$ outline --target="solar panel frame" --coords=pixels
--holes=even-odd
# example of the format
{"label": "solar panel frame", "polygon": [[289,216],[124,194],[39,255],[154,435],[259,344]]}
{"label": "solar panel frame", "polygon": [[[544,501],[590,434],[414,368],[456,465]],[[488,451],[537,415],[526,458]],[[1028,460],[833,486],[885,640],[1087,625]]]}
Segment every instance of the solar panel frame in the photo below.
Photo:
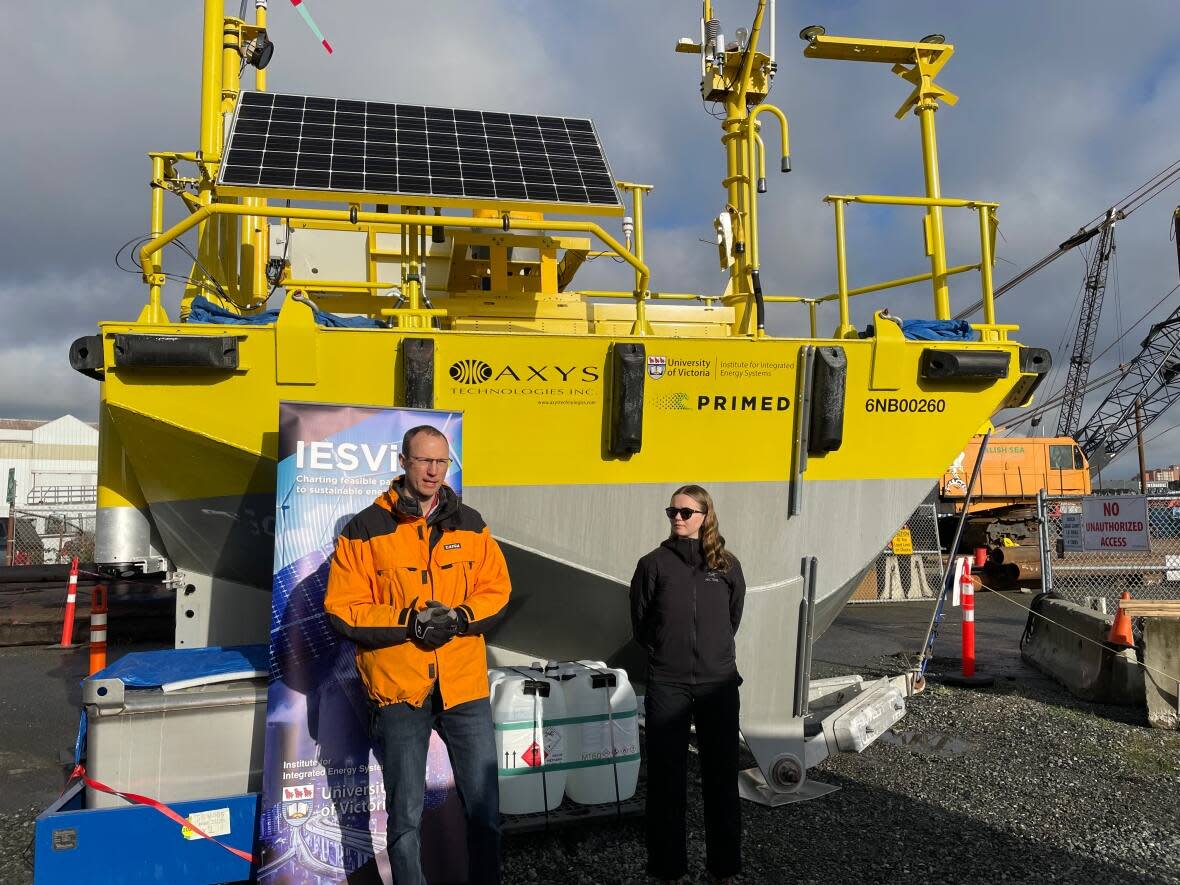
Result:
{"label": "solar panel frame", "polygon": [[235,109],[218,177],[218,190],[228,195],[268,195],[277,197],[436,206],[485,204],[498,209],[524,208],[576,214],[622,215],[624,206],[592,120],[325,98],[281,93],[242,92]]}

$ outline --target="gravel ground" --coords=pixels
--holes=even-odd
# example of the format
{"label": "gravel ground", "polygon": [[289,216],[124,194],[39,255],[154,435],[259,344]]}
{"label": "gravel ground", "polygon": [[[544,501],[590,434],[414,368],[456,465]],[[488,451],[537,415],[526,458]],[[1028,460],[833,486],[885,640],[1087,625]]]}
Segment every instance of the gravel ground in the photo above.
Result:
{"label": "gravel ground", "polygon": [[40,810],[35,804],[11,814],[0,814],[0,883],[7,885],[22,885],[32,882],[32,854],[33,822]]}
{"label": "gravel ground", "polygon": [[[1148,729],[1143,710],[1086,704],[1020,665],[1011,642],[995,688],[967,690],[932,683],[925,693],[912,699],[905,719],[863,754],[834,756],[810,773],[815,779],[839,786],[839,791],[811,802],[774,809],[743,803],[745,883],[880,883],[910,880],[926,883],[1058,882],[1111,883],[1180,883],[1180,733]],[[574,885],[642,882],[645,855],[641,819],[510,837],[505,840],[504,882]],[[32,819],[47,803],[27,792],[28,803],[10,801],[0,811],[0,884],[25,885],[33,880],[25,856],[32,834]],[[689,800],[691,881],[705,882],[702,819],[699,803]],[[816,664],[816,678],[850,671],[827,662]],[[879,658],[874,668],[884,675],[899,670],[896,658]],[[693,754],[689,796],[700,795]],[[953,673],[959,661],[945,658],[936,663]],[[868,637],[845,628],[854,645]],[[15,763],[0,745],[0,761]],[[856,672],[872,672],[862,658]],[[46,669],[35,657],[28,666]]]}
{"label": "gravel ground", "polygon": [[[743,803],[743,882],[890,883],[905,879],[929,883],[1053,882],[1180,883],[1180,734],[1148,729],[1142,711],[1080,703],[1046,679],[1002,679],[994,689],[964,690],[935,684],[911,701],[909,712],[892,734],[860,754],[833,757],[811,772],[814,778],[841,787],[837,793],[806,803],[770,809]],[[513,839],[506,841],[505,882],[582,884],[645,881],[642,821]],[[690,801],[690,881],[705,882],[701,808]],[[689,791],[700,790],[694,767]]]}

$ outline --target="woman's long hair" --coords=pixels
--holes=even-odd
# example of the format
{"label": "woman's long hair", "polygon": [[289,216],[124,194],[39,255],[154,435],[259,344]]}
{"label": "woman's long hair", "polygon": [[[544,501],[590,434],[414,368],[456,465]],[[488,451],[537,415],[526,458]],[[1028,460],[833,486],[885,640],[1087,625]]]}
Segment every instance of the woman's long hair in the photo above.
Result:
{"label": "woman's long hair", "polygon": [[[709,570],[727,572],[735,558],[726,550],[724,537],[719,533],[719,523],[711,496],[702,486],[691,484],[678,488],[671,496],[670,505],[677,495],[685,495],[691,497],[705,513],[700,532],[700,537],[705,564]],[[677,537],[672,533],[671,538]]]}

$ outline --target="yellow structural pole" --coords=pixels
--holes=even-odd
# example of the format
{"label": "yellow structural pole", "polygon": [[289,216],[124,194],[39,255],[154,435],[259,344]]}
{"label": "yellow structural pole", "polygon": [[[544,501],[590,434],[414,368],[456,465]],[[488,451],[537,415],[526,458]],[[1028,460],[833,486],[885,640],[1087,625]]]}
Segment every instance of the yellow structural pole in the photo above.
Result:
{"label": "yellow structural pole", "polygon": [[[937,319],[951,319],[949,296],[949,290],[946,277],[946,251],[942,206],[933,205],[928,208],[927,221],[928,247],[931,263],[935,315]],[[927,197],[934,199],[941,199],[941,191],[934,117],[938,102],[930,98],[919,103],[915,111],[919,119],[921,130],[924,172]]]}
{"label": "yellow structural pole", "polygon": [[[251,215],[242,217],[242,240],[240,254],[240,265],[244,289],[247,295],[243,300],[256,304],[260,307],[265,306],[265,297],[268,287],[266,276],[266,267],[269,256],[269,240],[267,223],[260,217]],[[267,25],[267,13],[266,0],[255,1],[255,27],[264,32]],[[262,92],[266,91],[267,74],[265,69],[254,68],[254,91]],[[247,206],[258,207],[267,205],[264,197],[245,197],[242,202]]]}
{"label": "yellow structural pole", "polygon": [[[227,215],[219,217],[217,238],[219,244],[216,265],[222,286],[233,301],[242,306],[253,302],[252,276],[247,273],[239,273],[239,257],[245,238],[245,227],[239,225],[239,218]],[[243,20],[228,16],[223,19],[222,38],[222,67],[220,109],[217,122],[220,134],[219,143],[224,146],[224,120],[234,109],[240,92],[241,28]],[[241,264],[241,271],[248,271],[248,264]],[[227,202],[238,202],[233,198],[221,198]],[[243,292],[242,282],[246,284]]]}
{"label": "yellow structural pole", "polygon": [[940,101],[953,106],[959,97],[933,82],[955,50],[939,36],[932,35],[918,42],[886,41],[824,35],[822,30],[810,36],[804,53],[807,57],[891,64],[893,73],[912,85],[913,89],[896,114],[900,120],[912,107],[919,119],[921,134],[924,174],[928,206],[924,227],[927,252],[930,258],[935,315],[940,319],[950,319],[949,289],[947,284],[945,235],[942,212],[940,179],[934,116]]}
{"label": "yellow structural pole", "polygon": [[993,208],[985,206],[979,206],[978,212],[980,235],[980,265],[981,297],[985,324],[995,324],[993,291],[993,260],[991,237],[991,223]]}
{"label": "yellow structural pole", "polygon": [[744,52],[742,64],[725,99],[726,116],[722,141],[726,149],[726,177],[723,183],[727,189],[728,209],[737,214],[734,221],[735,247],[734,262],[730,270],[731,284],[727,304],[735,309],[735,329],[743,333],[754,332],[749,321],[753,305],[749,271],[753,265],[749,245],[756,237],[751,224],[750,214],[754,191],[749,143],[754,138],[748,122],[747,95],[759,38],[766,10],[766,0],[759,0]]}
{"label": "yellow structural pole", "polygon": [[[163,185],[165,173],[165,157],[161,154],[150,154],[152,168],[151,179],[150,226],[152,239],[160,237],[164,229],[164,205],[165,191]],[[156,323],[167,322],[168,318],[163,308],[161,294],[165,279],[164,275],[157,269],[151,274],[147,274],[145,269],[145,278],[149,286],[149,300],[139,318],[140,322]]]}
{"label": "yellow structural pole", "polygon": [[[266,0],[256,0],[255,5],[255,23],[258,29],[265,31],[267,24],[267,11]],[[259,68],[255,68],[255,87],[256,91],[263,92],[267,90],[267,74],[265,69]]]}
{"label": "yellow structural pole", "polygon": [[839,315],[839,321],[835,337],[842,338],[855,331],[854,327],[850,324],[846,256],[845,208],[844,201],[838,199],[832,201],[834,206],[837,268],[837,287]]}
{"label": "yellow structural pole", "polygon": [[[212,204],[215,164],[219,162],[223,135],[221,114],[223,57],[223,32],[225,13],[225,0],[205,0],[202,39],[202,66],[199,141],[199,176],[198,199],[203,207]],[[202,290],[200,282],[207,277],[205,270],[219,269],[218,223],[212,222],[198,226],[197,262],[192,268],[184,297],[181,303],[181,319],[187,317],[189,301]]]}
{"label": "yellow structural pole", "polygon": [[817,338],[817,311],[818,303],[810,299],[807,303],[809,315],[810,338]]}
{"label": "yellow structural pole", "polygon": [[[634,226],[634,236],[633,253],[642,263],[645,259],[645,232],[644,199],[645,194],[653,190],[655,186],[627,181],[617,181],[617,186],[621,189],[629,192],[632,198],[632,215]],[[637,289],[639,281],[637,271],[636,284]]]}
{"label": "yellow structural pole", "polygon": [[746,132],[746,185],[748,200],[747,214],[749,223],[746,225],[748,258],[751,269],[756,270],[760,269],[757,191],[754,181],[755,172],[757,168],[758,142],[757,128],[753,120],[748,120]]}
{"label": "yellow structural pole", "polygon": [[[408,296],[408,307],[412,310],[420,310],[422,305],[422,270],[419,259],[420,238],[418,224],[406,226],[406,234],[408,246],[408,272],[405,292]],[[404,207],[402,213],[416,218],[419,211],[418,207]],[[499,284],[504,284],[502,279]]]}
{"label": "yellow structural pole", "polygon": [[200,150],[206,162],[219,160],[221,145],[221,99],[223,58],[222,47],[224,16],[224,0],[205,0],[203,29],[200,130]]}

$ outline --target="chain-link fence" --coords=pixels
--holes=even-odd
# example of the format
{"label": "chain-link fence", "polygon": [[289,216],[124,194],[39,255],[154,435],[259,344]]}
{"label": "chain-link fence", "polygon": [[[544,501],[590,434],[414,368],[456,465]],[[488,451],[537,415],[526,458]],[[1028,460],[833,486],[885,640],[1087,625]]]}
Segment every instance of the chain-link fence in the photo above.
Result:
{"label": "chain-link fence", "polygon": [[92,562],[94,557],[95,511],[80,508],[78,512],[61,509],[41,508],[34,510],[15,510],[12,514],[4,513],[0,518],[0,565],[16,566],[68,564],[74,555],[82,562]]}
{"label": "chain-link fence", "polygon": [[939,539],[936,507],[932,504],[923,504],[917,508],[887,546],[874,560],[851,598],[850,602],[873,602],[933,599],[938,593],[945,562]]}
{"label": "chain-link fence", "polygon": [[[1077,497],[1058,497],[1042,496],[1038,505],[1041,524],[1041,550],[1044,588],[1078,604],[1090,606],[1114,614],[1122,592],[1127,591],[1135,599],[1180,599],[1180,496],[1147,497],[1147,523],[1150,551],[1140,552],[1114,549],[1099,551],[1067,550],[1062,522],[1082,513],[1082,499]],[[1111,496],[1110,501],[1118,501],[1120,496]]]}

